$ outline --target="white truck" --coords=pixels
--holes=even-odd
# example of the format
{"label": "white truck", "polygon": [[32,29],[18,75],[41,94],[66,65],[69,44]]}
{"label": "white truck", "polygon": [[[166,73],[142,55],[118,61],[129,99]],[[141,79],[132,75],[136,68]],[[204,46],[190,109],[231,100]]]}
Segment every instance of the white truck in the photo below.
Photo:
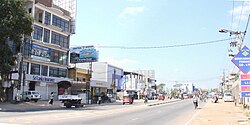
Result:
{"label": "white truck", "polygon": [[84,96],[80,94],[78,95],[59,95],[58,97],[59,101],[63,101],[61,102],[65,104],[63,105],[67,107],[65,108],[71,108],[73,106],[77,107],[75,108],[82,107],[86,104],[83,103],[83,98]]}

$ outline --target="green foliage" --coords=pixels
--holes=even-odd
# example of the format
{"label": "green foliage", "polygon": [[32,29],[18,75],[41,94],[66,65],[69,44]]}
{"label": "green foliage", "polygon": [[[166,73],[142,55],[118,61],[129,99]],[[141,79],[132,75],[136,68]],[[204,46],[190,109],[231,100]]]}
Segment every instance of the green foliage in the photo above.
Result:
{"label": "green foliage", "polygon": [[157,87],[159,91],[160,94],[165,94],[164,86],[165,88],[166,84],[162,83],[157,86]]}
{"label": "green foliage", "polygon": [[30,36],[33,29],[32,26],[32,18],[30,14],[28,13],[24,3],[24,0],[0,0],[0,54],[0,73],[2,80],[1,78],[0,87],[0,101],[4,101],[5,99],[5,92],[1,82],[2,82],[9,79],[8,77],[10,73],[11,69],[14,64],[15,59],[13,54],[9,48],[8,43],[7,43],[9,38],[13,40],[15,42],[16,46],[16,50],[20,50],[21,41],[20,37],[23,35],[27,35]]}
{"label": "green foliage", "polygon": [[20,38],[21,34],[30,35],[32,31],[32,18],[28,13],[26,7],[25,9],[24,1],[22,0],[1,0],[0,3],[0,42],[2,43],[6,41],[6,39],[10,37],[11,38],[17,42],[21,43],[20,42]]}

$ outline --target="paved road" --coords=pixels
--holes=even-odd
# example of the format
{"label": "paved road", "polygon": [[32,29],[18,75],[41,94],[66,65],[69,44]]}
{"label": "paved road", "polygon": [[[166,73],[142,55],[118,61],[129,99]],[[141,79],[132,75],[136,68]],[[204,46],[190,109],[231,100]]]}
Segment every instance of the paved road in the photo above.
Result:
{"label": "paved road", "polygon": [[111,105],[106,107],[110,108],[104,108],[107,106],[93,107],[94,108],[82,109],[56,110],[51,111],[35,112],[27,112],[16,114],[18,113],[10,113],[5,117],[0,116],[0,123],[21,124],[51,125],[55,124],[56,125],[60,124],[61,125],[70,125],[68,124],[77,125],[129,125],[133,124],[140,125],[167,125],[165,124],[172,125],[184,125],[197,111],[203,109],[194,110],[191,100],[186,100],[184,101],[176,102],[167,104],[163,104],[158,106],[152,106],[138,105],[134,106],[130,105]]}

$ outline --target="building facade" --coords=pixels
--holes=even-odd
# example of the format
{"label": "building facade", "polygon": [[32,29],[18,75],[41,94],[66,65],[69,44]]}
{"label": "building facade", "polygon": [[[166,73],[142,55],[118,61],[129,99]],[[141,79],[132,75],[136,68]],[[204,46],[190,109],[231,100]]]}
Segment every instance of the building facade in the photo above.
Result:
{"label": "building facade", "polygon": [[122,86],[119,82],[123,75],[123,69],[118,67],[113,66],[109,64],[106,62],[93,62],[91,63],[81,63],[77,64],[76,63],[77,67],[85,69],[90,69],[91,71],[90,88],[92,97],[94,98],[100,96],[100,94],[110,95],[108,96],[111,98],[116,98],[117,91],[121,91]]}
{"label": "building facade", "polygon": [[[24,91],[33,90],[38,91],[41,95],[43,100],[47,100],[49,96],[49,93],[53,92],[58,95],[59,90],[58,88],[65,85],[65,82],[69,82],[72,80],[67,78],[69,62],[68,64],[69,54],[70,37],[72,34],[72,27],[74,27],[71,22],[73,18],[68,10],[62,8],[56,3],[52,0],[26,0],[26,6],[28,11],[32,16],[34,20],[33,25],[33,31],[30,38],[26,38],[24,42],[25,43],[23,56],[24,58],[22,67],[25,75],[24,79],[25,83],[22,85],[21,90],[15,90],[14,93],[21,93]],[[13,74],[12,79],[14,80],[18,80],[19,74]],[[15,96],[15,94],[12,95]]]}

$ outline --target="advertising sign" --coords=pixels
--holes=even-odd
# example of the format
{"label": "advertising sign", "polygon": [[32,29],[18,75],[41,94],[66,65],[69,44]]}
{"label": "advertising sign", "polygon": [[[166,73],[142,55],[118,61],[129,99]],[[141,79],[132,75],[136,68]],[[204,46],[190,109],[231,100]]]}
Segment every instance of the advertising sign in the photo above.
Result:
{"label": "advertising sign", "polygon": [[244,46],[240,51],[232,60],[232,61],[242,72],[246,74],[247,73],[249,72],[250,68],[250,51],[248,47]]}
{"label": "advertising sign", "polygon": [[240,81],[241,95],[243,97],[250,97],[250,74],[241,74],[240,77]]}
{"label": "advertising sign", "polygon": [[97,50],[96,50],[94,46],[82,46],[80,47],[74,47],[70,48],[70,63],[81,63],[90,62],[94,62],[98,61],[98,58],[99,54]]}
{"label": "advertising sign", "polygon": [[50,62],[50,50],[51,52],[50,48],[44,47],[34,44],[32,44],[31,51],[31,58],[34,59],[40,60],[43,61]]}

